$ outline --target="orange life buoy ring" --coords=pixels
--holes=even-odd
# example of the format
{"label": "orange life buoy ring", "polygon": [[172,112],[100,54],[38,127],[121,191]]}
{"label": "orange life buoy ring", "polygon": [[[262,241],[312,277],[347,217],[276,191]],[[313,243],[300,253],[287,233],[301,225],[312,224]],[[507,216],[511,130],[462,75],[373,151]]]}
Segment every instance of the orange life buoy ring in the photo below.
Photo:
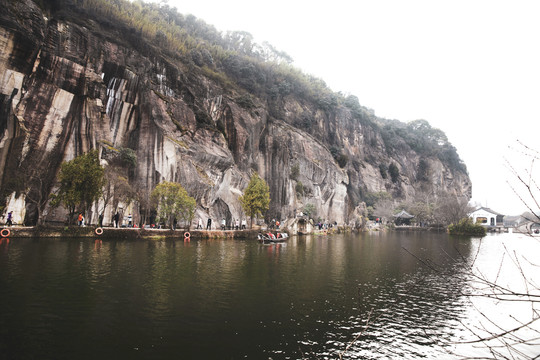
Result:
{"label": "orange life buoy ring", "polygon": [[100,227],[96,228],[95,231],[96,235],[98,235],[98,236],[103,234],[103,229]]}
{"label": "orange life buoy ring", "polygon": [[184,235],[184,240],[186,241],[190,241],[190,234],[189,232],[185,232]]}
{"label": "orange life buoy ring", "polygon": [[10,230],[6,228],[5,228],[0,231],[0,236],[4,237],[5,238],[9,236],[10,234]]}

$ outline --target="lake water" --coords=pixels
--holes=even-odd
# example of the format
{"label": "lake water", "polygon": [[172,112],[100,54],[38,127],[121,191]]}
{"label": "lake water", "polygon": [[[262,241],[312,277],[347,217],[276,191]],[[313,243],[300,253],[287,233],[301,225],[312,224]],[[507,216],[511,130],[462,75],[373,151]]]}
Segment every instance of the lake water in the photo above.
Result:
{"label": "lake water", "polygon": [[[490,355],[478,344],[458,344],[475,338],[467,328],[473,328],[484,319],[475,306],[483,306],[497,320],[519,310],[513,303],[508,309],[485,302],[473,303],[462,292],[474,292],[474,279],[463,271],[464,265],[471,264],[490,279],[505,280],[504,268],[512,258],[504,253],[526,255],[540,246],[537,240],[523,235],[503,234],[483,238],[454,238],[444,234],[421,232],[376,233],[296,237],[281,245],[261,245],[256,240],[146,241],[98,241],[86,239],[22,239],[2,240],[0,246],[0,359],[250,359],[458,359],[456,353],[471,356]],[[520,283],[512,274],[505,279],[509,284]],[[530,318],[531,305],[519,312]],[[524,350],[528,354],[540,353],[534,346]]]}

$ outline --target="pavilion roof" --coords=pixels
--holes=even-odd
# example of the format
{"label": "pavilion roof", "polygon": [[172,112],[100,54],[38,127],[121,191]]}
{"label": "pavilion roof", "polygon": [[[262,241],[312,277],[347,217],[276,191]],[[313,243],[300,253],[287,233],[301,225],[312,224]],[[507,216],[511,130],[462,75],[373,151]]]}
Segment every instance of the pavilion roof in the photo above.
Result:
{"label": "pavilion roof", "polygon": [[415,216],[410,214],[404,210],[403,210],[397,214],[392,215],[397,218],[409,219],[414,217]]}

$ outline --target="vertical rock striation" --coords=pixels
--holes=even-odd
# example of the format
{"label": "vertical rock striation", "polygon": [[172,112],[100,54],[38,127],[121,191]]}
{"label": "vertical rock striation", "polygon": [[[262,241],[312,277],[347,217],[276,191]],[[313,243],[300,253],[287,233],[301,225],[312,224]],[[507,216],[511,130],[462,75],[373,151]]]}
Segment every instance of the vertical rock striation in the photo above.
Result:
{"label": "vertical rock striation", "polygon": [[[293,94],[284,97],[277,103],[264,96],[251,96],[252,104],[247,106],[238,100],[241,90],[232,90],[180,61],[153,51],[141,51],[119,33],[106,35],[107,30],[91,19],[82,24],[63,17],[47,17],[32,0],[11,1],[1,0],[5,10],[0,16],[0,185],[3,205],[16,213],[15,222],[37,222],[37,207],[50,220],[64,220],[62,211],[50,211],[48,203],[34,199],[45,198],[55,189],[56,177],[62,162],[95,148],[99,148],[105,165],[109,154],[123,148],[133,149],[138,164],[127,172],[129,183],[136,189],[137,200],[130,205],[133,213],[150,214],[149,193],[160,181],[177,181],[198,201],[197,217],[232,220],[244,217],[238,198],[248,183],[252,171],[256,171],[269,183],[272,200],[268,218],[290,219],[308,203],[313,204],[322,219],[353,225],[365,209],[363,200],[367,193],[385,191],[400,199],[410,198],[427,186],[432,193],[445,192],[468,198],[471,192],[471,183],[465,170],[456,168],[434,156],[423,158],[430,170],[427,179],[418,182],[418,164],[423,156],[405,143],[390,151],[384,137],[385,121],[365,112],[366,121],[359,121],[345,105],[327,112]],[[399,168],[399,179],[395,181],[382,175],[391,163]],[[109,222],[116,207],[111,202],[105,210],[105,223]]]}

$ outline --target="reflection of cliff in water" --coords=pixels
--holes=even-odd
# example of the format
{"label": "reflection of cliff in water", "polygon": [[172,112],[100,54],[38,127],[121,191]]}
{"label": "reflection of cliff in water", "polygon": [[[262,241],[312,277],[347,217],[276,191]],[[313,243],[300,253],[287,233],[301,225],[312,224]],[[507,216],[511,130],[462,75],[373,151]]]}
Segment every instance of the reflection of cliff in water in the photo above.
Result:
{"label": "reflection of cliff in water", "polygon": [[[0,314],[2,328],[0,345],[7,353],[28,358],[38,354],[43,358],[81,353],[83,349],[88,356],[126,358],[137,348],[141,356],[168,358],[180,355],[184,358],[302,358],[337,357],[363,328],[371,311],[370,325],[364,335],[349,348],[348,354],[365,358],[437,358],[443,351],[433,339],[450,338],[467,308],[458,291],[467,286],[452,258],[458,258],[456,247],[466,259],[470,253],[469,241],[449,238],[446,234],[401,233],[291,237],[286,244],[265,246],[255,241],[228,240],[174,241],[104,241],[97,248],[92,240],[22,240],[11,243],[8,251],[0,253],[0,301],[12,311]],[[434,265],[439,271],[430,270],[411,254]],[[24,341],[25,347],[16,347]]]}

